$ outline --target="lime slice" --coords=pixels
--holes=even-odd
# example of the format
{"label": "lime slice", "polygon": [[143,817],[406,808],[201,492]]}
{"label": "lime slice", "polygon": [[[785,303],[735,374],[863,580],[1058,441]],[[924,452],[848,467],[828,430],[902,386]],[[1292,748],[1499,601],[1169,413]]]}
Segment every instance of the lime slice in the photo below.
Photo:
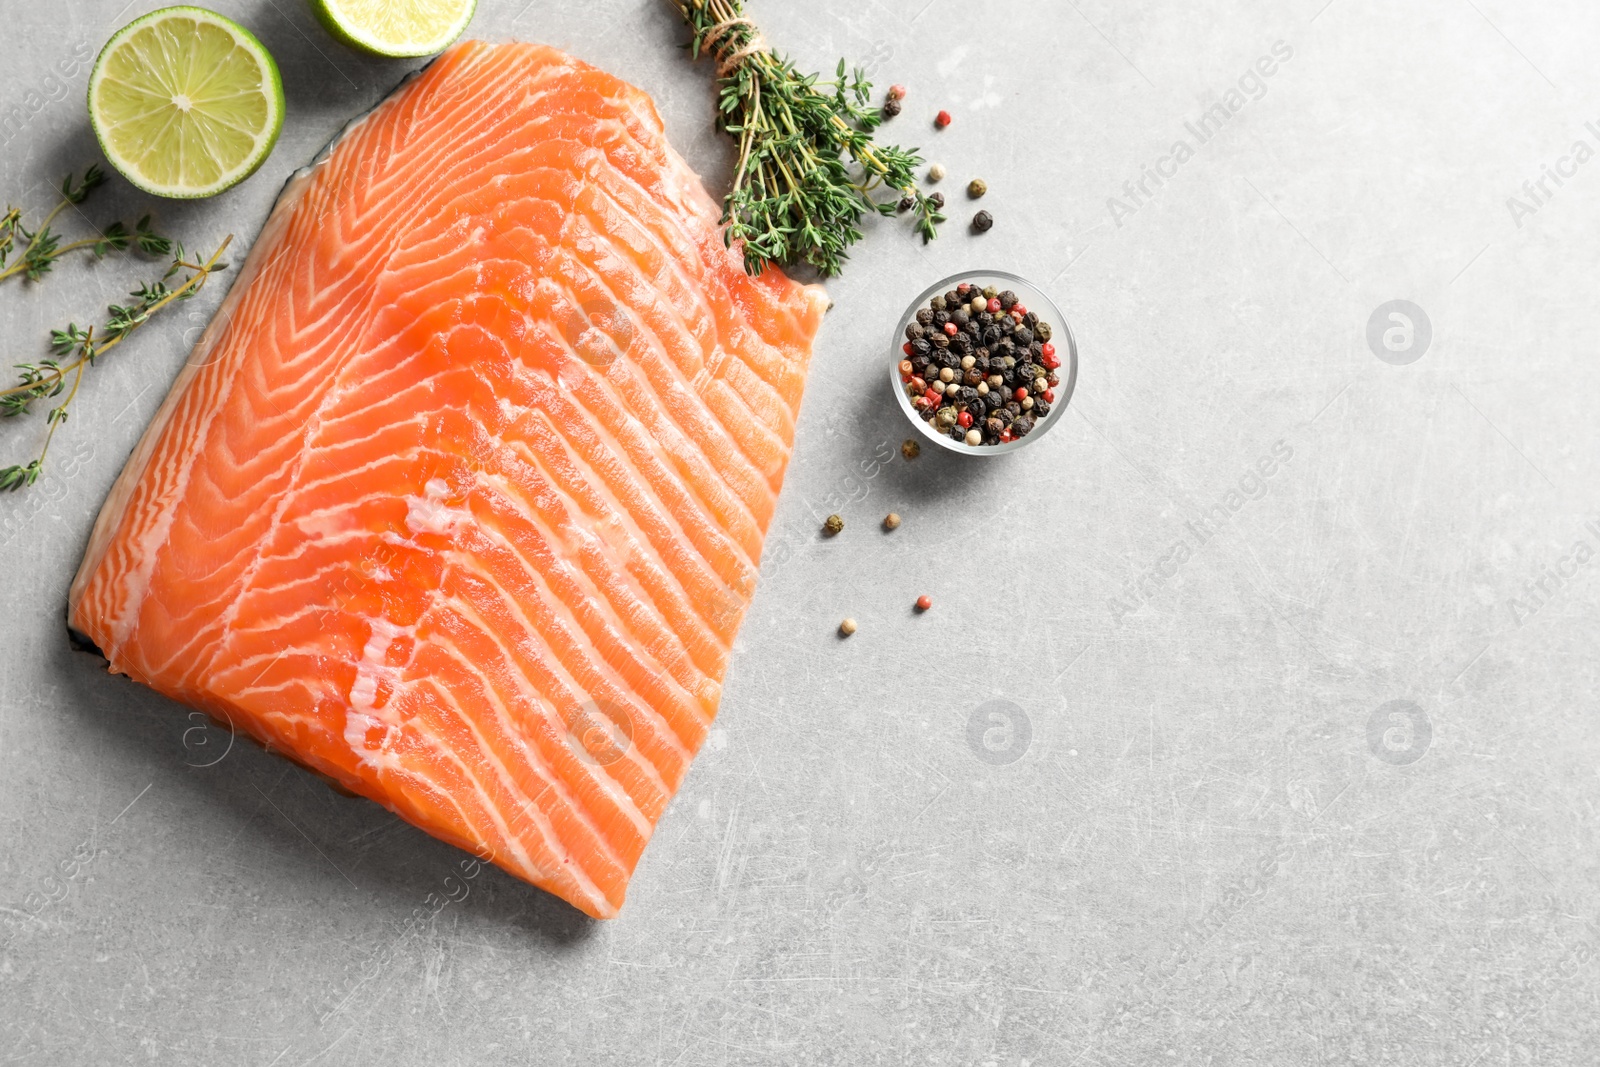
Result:
{"label": "lime slice", "polygon": [[387,57],[421,57],[441,52],[464,32],[475,12],[476,0],[310,0],[312,9],[332,35],[344,43],[360,50]]}
{"label": "lime slice", "polygon": [[281,129],[285,105],[282,82],[275,60],[252,34],[226,17],[197,7],[179,6],[151,12],[119,30],[100,53],[90,77],[88,99],[91,123],[107,159],[138,188],[155,195],[191,199],[211,196],[235,185],[254,172],[270,154]]}

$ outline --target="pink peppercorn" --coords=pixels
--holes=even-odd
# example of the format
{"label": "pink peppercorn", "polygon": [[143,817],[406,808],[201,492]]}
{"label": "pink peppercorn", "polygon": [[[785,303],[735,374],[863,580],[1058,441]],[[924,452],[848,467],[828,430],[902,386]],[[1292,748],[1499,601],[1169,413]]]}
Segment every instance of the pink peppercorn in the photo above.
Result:
{"label": "pink peppercorn", "polygon": [[952,117],[948,111],[944,110],[940,110],[937,115],[935,120],[935,124],[938,128],[942,129],[949,126],[952,121]]}

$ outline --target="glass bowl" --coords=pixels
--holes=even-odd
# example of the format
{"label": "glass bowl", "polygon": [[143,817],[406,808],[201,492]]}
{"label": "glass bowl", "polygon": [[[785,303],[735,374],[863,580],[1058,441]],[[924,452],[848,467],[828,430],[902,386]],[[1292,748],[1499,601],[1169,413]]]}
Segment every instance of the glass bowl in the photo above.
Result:
{"label": "glass bowl", "polygon": [[[996,270],[968,270],[945,278],[929,287],[916,298],[897,321],[891,347],[889,378],[900,409],[916,430],[920,439],[948,451],[971,456],[998,456],[1016,451],[1038,440],[1062,419],[1074,391],[1078,367],[1077,343],[1067,321],[1056,306],[1037,286],[1016,275]],[[1025,307],[1051,326],[1053,343],[1062,362],[1061,384],[1054,389],[1057,398],[1050,411],[1027,435],[1003,444],[971,446],[939,433],[915,411],[900,379],[899,364],[904,358],[905,328],[934,295],[949,291],[964,281],[982,288],[992,285],[998,289],[1015,291]]]}

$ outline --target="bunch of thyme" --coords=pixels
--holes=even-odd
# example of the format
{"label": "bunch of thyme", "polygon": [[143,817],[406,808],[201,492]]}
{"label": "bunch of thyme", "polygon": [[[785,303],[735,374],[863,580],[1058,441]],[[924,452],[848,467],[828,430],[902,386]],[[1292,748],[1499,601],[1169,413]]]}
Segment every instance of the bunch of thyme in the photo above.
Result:
{"label": "bunch of thyme", "polygon": [[[136,300],[129,306],[112,305],[105,324],[84,329],[73,323],[51,333],[51,348],[55,358],[17,365],[22,383],[0,391],[0,417],[14,417],[29,412],[33,403],[54,398],[66,392],[65,398],[47,413],[48,430],[39,455],[29,463],[0,468],[0,491],[11,491],[33,485],[40,478],[54,433],[68,418],[69,406],[77,394],[87,367],[93,366],[98,358],[127,339],[139,326],[173,303],[190,298],[202,288],[211,274],[228,268],[220,258],[233,239],[229,235],[207,261],[189,260],[181,245],[170,241],[167,246],[173,256],[171,265],[161,280],[143,284],[131,294]],[[167,280],[184,271],[191,272],[176,288],[169,287]]]}
{"label": "bunch of thyme", "polygon": [[[93,191],[105,183],[106,177],[98,166],[90,166],[81,181],[75,182],[72,173],[64,179],[60,188],[60,200],[37,229],[30,230],[24,225],[22,210],[9,206],[0,220],[0,283],[18,275],[37,282],[51,270],[55,261],[74,251],[89,250],[99,259],[112,251],[123,252],[134,246],[147,255],[164,256],[173,254],[175,246],[171,239],[154,232],[148,214],[140,219],[132,230],[120,221],[113,222],[95,236],[64,244],[51,227],[64,210],[84,203]],[[15,262],[8,262],[14,253],[20,253]]]}
{"label": "bunch of thyme", "polygon": [[[726,197],[723,217],[725,242],[742,241],[746,271],[757,275],[769,264],[809,263],[824,277],[839,273],[849,247],[863,236],[859,226],[865,212],[893,215],[901,198],[909,200],[916,228],[925,241],[933,239],[944,217],[936,203],[916,189],[914,171],[923,161],[914,151],[873,141],[881,113],[867,106],[872,86],[859,68],[849,75],[841,59],[834,82],[819,82],[816,75],[802,75],[790,61],[770,51],[753,23],[743,17],[742,0],[670,0],[693,32],[692,56],[710,55],[718,61],[720,126],[738,142],[739,152],[732,188]],[[878,200],[876,190],[886,190],[891,198]]]}

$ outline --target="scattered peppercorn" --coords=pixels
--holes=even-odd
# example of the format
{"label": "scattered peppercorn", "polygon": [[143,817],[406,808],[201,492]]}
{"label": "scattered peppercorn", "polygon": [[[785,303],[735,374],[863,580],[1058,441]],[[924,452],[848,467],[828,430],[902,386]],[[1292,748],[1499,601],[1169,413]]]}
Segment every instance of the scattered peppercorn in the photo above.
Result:
{"label": "scattered peppercorn", "polygon": [[940,192],[935,192],[928,197],[929,202],[937,209],[942,209],[945,204],[944,195]]}
{"label": "scattered peppercorn", "polygon": [[946,168],[940,163],[935,162],[929,168],[927,172],[927,177],[930,182],[939,182],[946,176]]}
{"label": "scattered peppercorn", "polygon": [[856,621],[852,618],[847,617],[839,624],[839,633],[843,636],[847,637],[854,634],[858,629]]}
{"label": "scattered peppercorn", "polygon": [[895,512],[888,513],[883,521],[883,525],[885,529],[891,531],[896,529],[901,523],[901,517]]}
{"label": "scattered peppercorn", "polygon": [[914,197],[908,195],[902,198],[897,205],[897,210],[902,213],[909,210],[916,205]]}
{"label": "scattered peppercorn", "polygon": [[940,110],[935,118],[935,123],[936,127],[942,129],[948,127],[953,120],[949,112],[945,110]]}
{"label": "scattered peppercorn", "polygon": [[929,595],[924,594],[918,597],[916,604],[917,609],[924,612],[928,610],[932,607],[932,601]]}
{"label": "scattered peppercorn", "polygon": [[967,185],[967,191],[970,198],[975,199],[983,197],[987,191],[987,187],[986,182],[982,179],[975,178]]}
{"label": "scattered peppercorn", "polygon": [[907,438],[902,444],[901,449],[903,458],[907,460],[915,459],[920,453],[920,444],[914,439]]}
{"label": "scattered peppercorn", "polygon": [[832,514],[825,521],[824,526],[824,530],[827,536],[834,536],[841,532],[844,527],[844,520],[837,514]]}
{"label": "scattered peppercorn", "polygon": [[974,230],[980,233],[986,232],[992,228],[993,224],[993,219],[991,213],[986,210],[980,210],[974,216],[972,222],[972,226]]}
{"label": "scattered peppercorn", "polygon": [[907,94],[907,90],[905,86],[901,84],[894,84],[889,88],[888,95],[890,99],[899,100],[903,100]]}
{"label": "scattered peppercorn", "polygon": [[882,109],[884,116],[888,118],[894,117],[900,114],[902,109],[902,105],[900,99],[891,95],[885,102]]}

